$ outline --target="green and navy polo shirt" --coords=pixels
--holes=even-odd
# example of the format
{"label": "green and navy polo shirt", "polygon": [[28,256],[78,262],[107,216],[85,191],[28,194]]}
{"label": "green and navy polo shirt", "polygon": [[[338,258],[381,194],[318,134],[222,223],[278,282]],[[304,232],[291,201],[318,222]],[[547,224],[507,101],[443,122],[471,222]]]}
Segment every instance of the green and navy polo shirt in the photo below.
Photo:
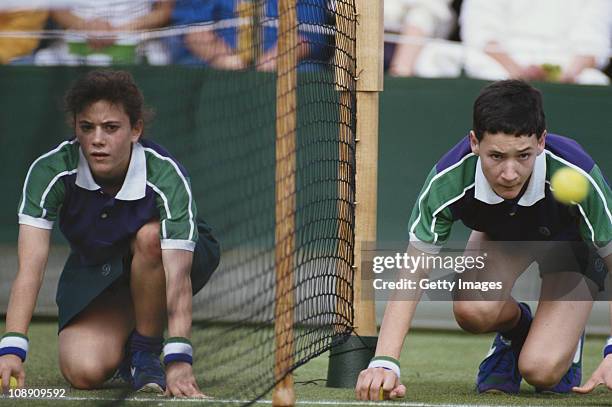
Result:
{"label": "green and navy polo shirt", "polygon": [[[484,176],[479,157],[472,153],[468,136],[448,152],[431,170],[415,204],[409,223],[410,240],[413,246],[428,253],[438,253],[449,237],[453,223],[461,220],[468,228],[485,233],[495,241],[544,241],[548,240],[569,241],[584,241],[595,247],[601,257],[605,257],[612,253],[612,218],[610,210],[612,199],[610,186],[598,166],[575,140],[548,133],[544,152],[537,157],[532,174],[524,191],[517,199],[505,200],[495,193]],[[576,170],[586,177],[590,185],[588,196],[577,205],[564,205],[555,200],[551,192],[550,177],[559,169],[567,166]]]}
{"label": "green and navy polo shirt", "polygon": [[107,195],[95,181],[77,139],[64,142],[35,160],[27,173],[18,210],[19,223],[45,229],[52,229],[54,222],[59,218],[60,229],[69,242],[73,251],[79,252],[88,263],[95,264],[119,253],[124,253],[135,233],[145,224],[153,219],[159,219],[161,248],[193,251],[198,237],[196,222],[197,209],[193,197],[187,172],[165,149],[150,140],[142,140],[133,145],[129,166],[123,185],[116,196]]}

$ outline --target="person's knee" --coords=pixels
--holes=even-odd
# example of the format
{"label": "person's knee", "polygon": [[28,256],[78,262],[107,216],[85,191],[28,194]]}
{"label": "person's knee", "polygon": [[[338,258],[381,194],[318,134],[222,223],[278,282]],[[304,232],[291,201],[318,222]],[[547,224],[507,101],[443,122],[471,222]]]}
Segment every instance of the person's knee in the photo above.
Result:
{"label": "person's knee", "polygon": [[145,257],[147,259],[153,261],[161,260],[161,246],[159,234],[160,226],[158,221],[151,221],[140,228],[136,234],[133,245],[134,254]]}
{"label": "person's knee", "polygon": [[108,360],[95,360],[84,355],[84,357],[74,358],[60,358],[60,369],[62,374],[72,387],[78,389],[87,390],[99,388],[116,370],[116,366],[109,365]]}
{"label": "person's knee", "polygon": [[497,307],[488,302],[482,301],[457,301],[453,303],[453,310],[455,318],[459,326],[466,331],[472,333],[482,333],[491,332],[495,330],[500,311]]}
{"label": "person's knee", "polygon": [[519,370],[524,379],[530,384],[539,388],[549,388],[555,386],[562,378],[569,368],[567,362],[545,352],[522,352],[519,361]]}
{"label": "person's knee", "polygon": [[118,325],[110,320],[101,320],[101,329],[93,331],[87,325],[78,327],[78,322],[73,323],[61,331],[59,335],[59,365],[61,373],[72,386],[79,389],[92,389],[100,387],[117,369],[124,357],[124,349],[128,334],[112,335],[112,331],[105,332],[109,327]]}

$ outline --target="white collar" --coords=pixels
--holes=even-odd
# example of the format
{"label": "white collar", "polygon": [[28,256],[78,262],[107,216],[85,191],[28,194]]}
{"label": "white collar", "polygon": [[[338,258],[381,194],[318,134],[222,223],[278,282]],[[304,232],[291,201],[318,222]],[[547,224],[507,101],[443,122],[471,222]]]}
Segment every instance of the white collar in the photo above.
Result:
{"label": "white collar", "polygon": [[[121,200],[128,201],[141,199],[145,196],[146,186],[146,161],[144,148],[139,142],[132,145],[132,152],[127,173],[122,186],[115,198]],[[79,147],[79,158],[76,181],[76,185],[85,189],[95,191],[101,188],[95,181],[91,172],[89,166],[80,146]]]}
{"label": "white collar", "polygon": [[[534,168],[527,187],[525,191],[519,200],[517,205],[526,206],[531,206],[545,197],[546,158],[543,152],[536,157]],[[475,198],[488,204],[498,204],[505,200],[495,193],[486,179],[482,170],[480,156],[477,161],[477,165],[475,177]]]}

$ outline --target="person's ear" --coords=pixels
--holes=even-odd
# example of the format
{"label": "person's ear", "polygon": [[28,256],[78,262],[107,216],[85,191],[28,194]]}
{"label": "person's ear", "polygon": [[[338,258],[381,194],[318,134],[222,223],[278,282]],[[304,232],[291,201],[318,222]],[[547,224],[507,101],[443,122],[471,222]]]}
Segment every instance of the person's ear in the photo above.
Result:
{"label": "person's ear", "polygon": [[537,149],[537,153],[538,155],[542,153],[544,150],[545,146],[545,142],[547,134],[547,132],[545,129],[542,134],[542,135],[538,141]]}
{"label": "person's ear", "polygon": [[472,129],[469,134],[470,144],[472,152],[476,155],[479,155],[479,141],[476,136],[474,131]]}
{"label": "person's ear", "polygon": [[143,120],[138,120],[132,128],[131,131],[131,135],[132,141],[133,143],[137,142],[140,138],[142,134],[144,125]]}

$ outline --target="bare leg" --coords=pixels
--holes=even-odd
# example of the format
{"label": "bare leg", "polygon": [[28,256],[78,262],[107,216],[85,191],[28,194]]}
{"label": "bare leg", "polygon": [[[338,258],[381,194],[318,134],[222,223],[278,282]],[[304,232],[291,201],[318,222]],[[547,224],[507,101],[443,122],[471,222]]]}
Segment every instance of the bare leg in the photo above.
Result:
{"label": "bare leg", "polygon": [[[592,308],[592,301],[587,300],[577,301],[569,301],[561,299],[556,301],[541,300],[519,359],[519,369],[526,381],[535,386],[542,388],[547,388],[556,385],[566,373],[572,363],[579,340],[583,332]],[[554,293],[558,291],[559,284],[563,284],[563,290],[567,285],[568,280],[574,280],[575,293],[568,294],[581,299],[589,298],[589,292],[593,289],[586,280],[576,273],[550,273],[543,276],[541,298],[554,298]]]}
{"label": "bare leg", "polygon": [[80,389],[92,389],[98,387],[114,373],[124,357],[124,347],[130,333],[134,326],[133,312],[127,285],[117,285],[106,291],[97,298],[67,326],[59,333],[59,356],[60,370],[68,382],[74,387]]}
{"label": "bare leg", "polygon": [[136,329],[140,334],[151,337],[158,337],[162,336],[166,320],[165,276],[162,260],[159,233],[159,222],[153,221],[143,226],[137,233],[132,243],[132,249],[133,257],[131,266],[130,285],[136,323]]}
{"label": "bare leg", "polygon": [[511,290],[517,278],[525,271],[532,261],[531,256],[521,251],[513,252],[507,251],[500,245],[491,243],[490,239],[482,232],[473,231],[470,236],[466,250],[467,254],[474,255],[476,249],[479,254],[481,250],[487,251],[486,269],[482,271],[466,273],[461,277],[463,281],[471,281],[502,282],[503,292],[492,292],[484,293],[485,297],[476,299],[472,293],[468,294],[469,298],[462,298],[460,290],[457,298],[453,304],[453,309],[457,323],[466,331],[474,333],[499,332],[507,331],[516,325],[520,317],[520,309],[516,301],[510,297]]}
{"label": "bare leg", "polygon": [[100,295],[72,322],[60,332],[59,338],[60,360],[60,368],[64,376],[75,388],[90,389],[98,387],[114,373],[124,357],[125,344],[134,328],[142,335],[150,337],[161,337],[165,326],[166,318],[165,275],[162,262],[159,235],[159,222],[153,221],[143,226],[137,233],[131,245],[133,256],[130,274],[130,287],[118,285]]}

